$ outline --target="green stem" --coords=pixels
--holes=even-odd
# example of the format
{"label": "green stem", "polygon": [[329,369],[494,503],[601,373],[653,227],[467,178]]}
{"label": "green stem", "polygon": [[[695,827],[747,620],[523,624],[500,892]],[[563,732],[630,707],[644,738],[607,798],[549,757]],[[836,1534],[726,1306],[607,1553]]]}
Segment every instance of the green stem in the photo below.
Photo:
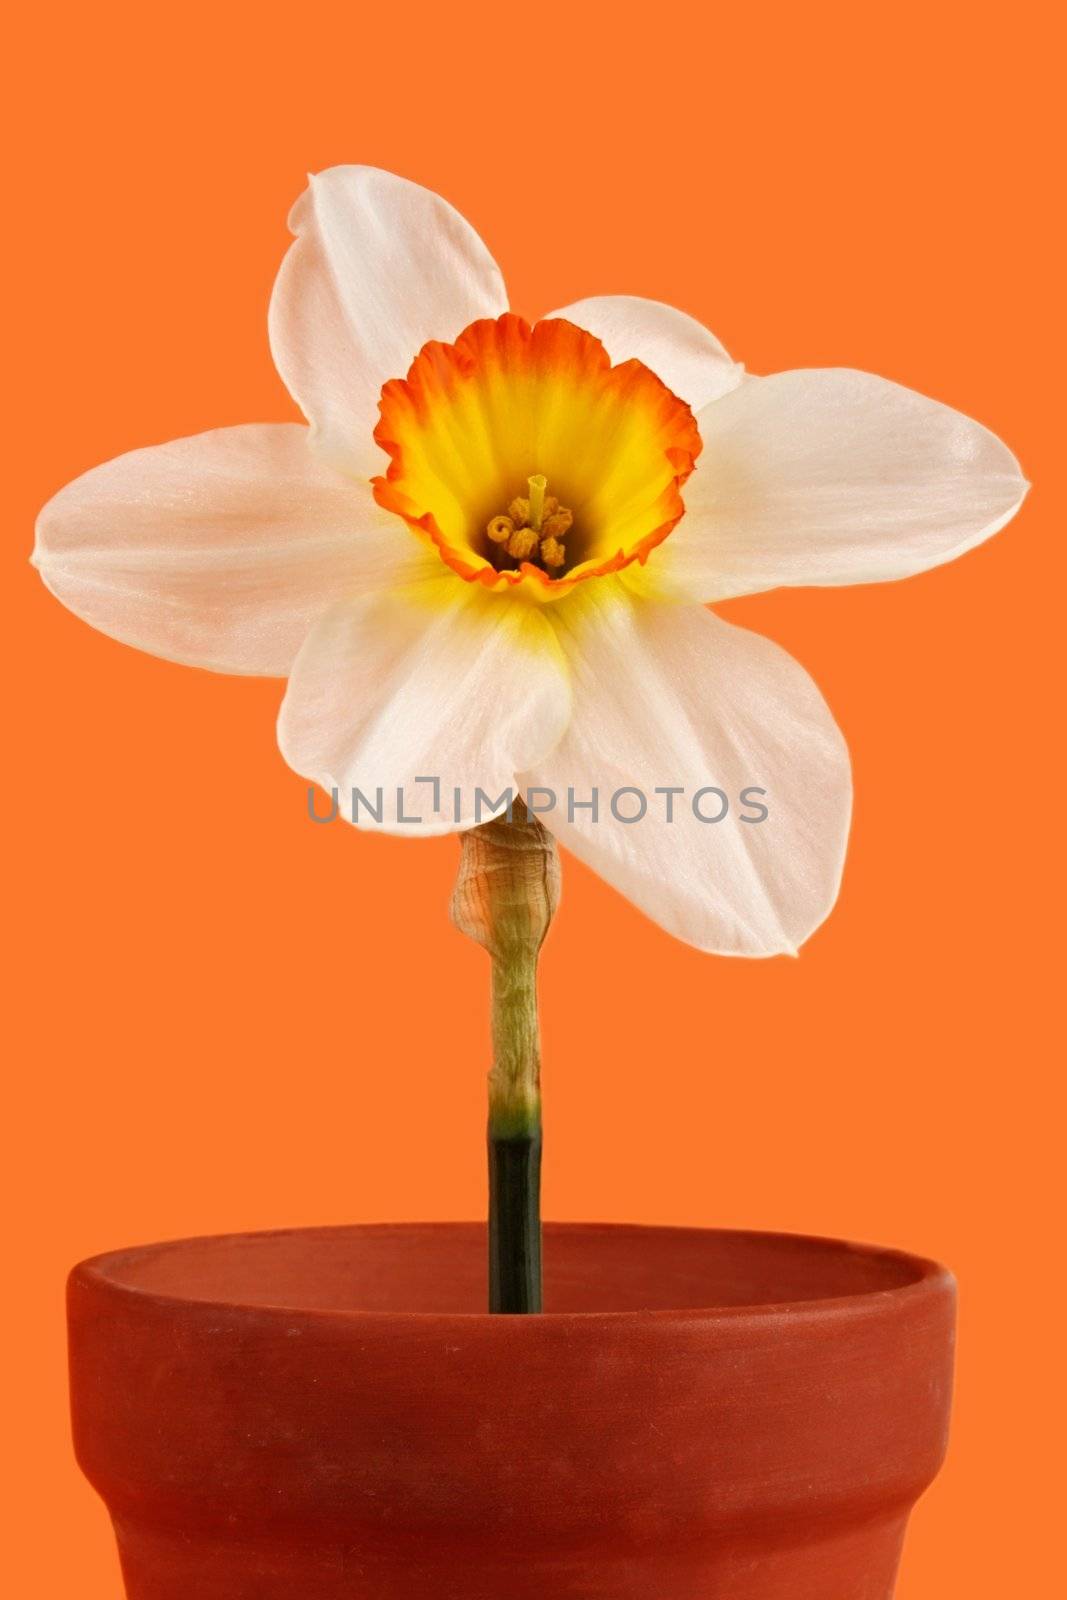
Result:
{"label": "green stem", "polygon": [[489,1134],[489,1310],[494,1313],[515,1314],[538,1313],[542,1308],[542,1274],[540,1205],[541,1133],[523,1138],[499,1138]]}
{"label": "green stem", "polygon": [[492,1027],[494,1062],[489,1078],[489,1265],[490,1311],[503,1313],[532,1313],[542,1309],[540,1193],[541,1144],[540,1057],[536,991],[537,948],[522,942],[492,961]]}
{"label": "green stem", "polygon": [[493,1063],[489,1076],[489,1310],[508,1314],[538,1312],[542,1307],[541,1268],[540,1177],[541,1162],[540,1043],[537,1000],[537,961],[559,894],[559,859],[552,836],[516,801],[511,822],[504,819],[470,830],[462,836],[463,853],[452,906],[453,922],[489,952],[492,962],[492,1029]]}

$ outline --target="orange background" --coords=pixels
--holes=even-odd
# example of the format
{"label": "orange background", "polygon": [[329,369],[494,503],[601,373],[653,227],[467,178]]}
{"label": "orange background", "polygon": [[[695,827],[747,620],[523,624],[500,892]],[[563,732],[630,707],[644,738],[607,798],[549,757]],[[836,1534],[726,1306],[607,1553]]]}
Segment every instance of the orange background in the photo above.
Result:
{"label": "orange background", "polygon": [[358,1219],[477,1216],[482,1208],[487,968],[446,919],[456,843],[380,839],[306,821],[304,784],[282,764],[272,735],[280,684],[209,676],[141,656],[91,632],[50,599],[25,564],[36,507],[73,475],[128,448],[219,425],[296,416],[267,353],[265,307],[304,172],[344,161],[379,163],[442,191],[476,223],[505,269],[517,309],[533,314],[586,294],[624,290],[673,302],[702,318],[753,371],[854,364],[911,384],[983,420],[1012,444],[1038,487],[1009,531],[954,565],[894,586],[770,593],[727,609],[788,647],[818,680],[852,745],[858,798],[853,840],[839,909],[794,962],[714,960],[673,942],[569,858],[563,907],[544,957],[548,1215],[804,1229],[896,1244],[945,1258],[963,1283],[958,1405],[951,1463],[914,1518],[899,1600],[1044,1594],[1061,1566],[1060,1448],[1047,1429],[1062,1332],[1049,1303],[1063,1276],[1062,1234],[1050,1224],[1062,1159],[1047,996],[1064,982],[1049,957],[1062,917],[1048,859],[1061,831],[1048,642],[1063,643],[1063,511],[1052,479],[1064,459],[1061,366],[1050,350],[1056,189],[1049,160],[1061,72],[1034,5],[731,7],[651,4],[627,20],[616,6],[230,5],[162,5],[32,6],[19,16],[20,54],[6,97],[10,244],[5,386],[21,441],[4,470],[11,820],[16,1045],[8,1088],[10,1184],[5,1439],[13,1521],[0,1563],[13,1596],[119,1600],[120,1582],[104,1512],[73,1466],[66,1429],[62,1308],[64,1270],[81,1255],[158,1236]]}

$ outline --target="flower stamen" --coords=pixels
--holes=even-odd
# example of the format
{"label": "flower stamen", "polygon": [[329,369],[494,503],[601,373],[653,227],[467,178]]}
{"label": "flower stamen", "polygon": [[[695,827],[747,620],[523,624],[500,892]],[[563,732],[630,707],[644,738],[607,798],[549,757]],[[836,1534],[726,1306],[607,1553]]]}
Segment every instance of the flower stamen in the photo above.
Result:
{"label": "flower stamen", "polygon": [[487,535],[491,542],[498,545],[506,544],[516,529],[516,521],[509,515],[502,514],[492,518],[486,528]]}
{"label": "flower stamen", "polygon": [[531,526],[514,530],[507,543],[507,553],[514,559],[522,561],[532,556],[538,547],[539,541],[537,533]]}
{"label": "flower stamen", "polygon": [[534,474],[528,478],[529,497],[518,496],[511,501],[506,511],[491,518],[486,526],[486,535],[492,547],[489,554],[499,571],[503,559],[538,565],[551,576],[558,576],[567,563],[567,552],[563,542],[574,521],[572,510],[560,505],[557,497],[547,494],[547,480],[543,474]]}

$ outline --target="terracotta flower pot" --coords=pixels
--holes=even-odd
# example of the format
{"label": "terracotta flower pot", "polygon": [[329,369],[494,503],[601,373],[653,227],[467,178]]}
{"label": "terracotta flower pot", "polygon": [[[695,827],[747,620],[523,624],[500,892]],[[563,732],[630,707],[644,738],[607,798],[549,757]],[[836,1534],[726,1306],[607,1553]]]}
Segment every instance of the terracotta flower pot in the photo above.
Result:
{"label": "terracotta flower pot", "polygon": [[355,1227],[214,1238],[151,1246],[103,1256],[74,1269],[69,1297],[74,1427],[79,1460],[114,1516],[129,1600],[885,1600],[889,1600],[908,1513],[943,1459],[950,1400],[954,1315],[953,1281],[941,1267],[904,1255],[804,1237],[679,1229],[562,1225],[546,1229],[546,1316],[510,1318],[483,1315],[485,1236],[479,1226],[451,1224]]}

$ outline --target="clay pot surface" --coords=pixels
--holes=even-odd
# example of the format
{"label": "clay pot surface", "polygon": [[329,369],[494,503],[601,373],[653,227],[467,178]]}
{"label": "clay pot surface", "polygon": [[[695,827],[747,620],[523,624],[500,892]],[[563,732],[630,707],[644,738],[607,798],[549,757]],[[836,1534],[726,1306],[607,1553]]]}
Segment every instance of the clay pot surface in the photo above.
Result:
{"label": "clay pot surface", "polygon": [[935,1264],[902,1254],[792,1235],[562,1223],[545,1228],[546,1314],[534,1318],[485,1315],[485,1229],[473,1224],[401,1224],[238,1235],[153,1245],[104,1255],[75,1268],[68,1285],[73,1415],[77,1457],[114,1519],[129,1600],[879,1600],[891,1598],[907,1514],[944,1459],[950,1402],[955,1297],[951,1276]]}

